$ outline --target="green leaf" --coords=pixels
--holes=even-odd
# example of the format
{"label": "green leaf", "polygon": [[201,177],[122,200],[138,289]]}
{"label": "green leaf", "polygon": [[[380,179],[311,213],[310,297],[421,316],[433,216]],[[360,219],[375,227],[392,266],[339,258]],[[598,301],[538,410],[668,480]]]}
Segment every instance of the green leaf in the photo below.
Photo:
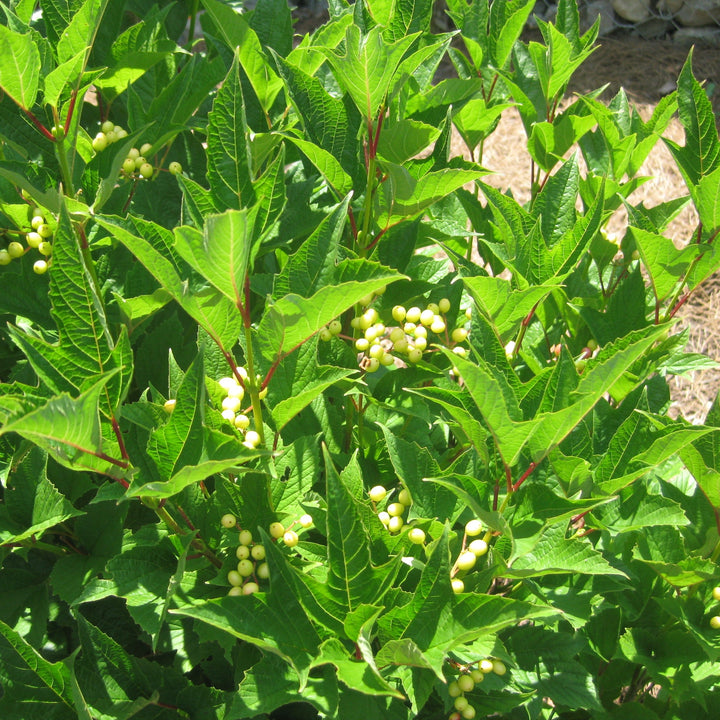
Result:
{"label": "green leaf", "polygon": [[348,194],[352,188],[352,180],[342,167],[340,163],[331,153],[312,142],[287,134],[281,134],[286,140],[294,144],[321,173],[338,197],[342,197]]}
{"label": "green leaf", "polygon": [[488,39],[490,44],[492,61],[495,67],[499,70],[504,68],[528,18],[534,6],[533,0],[507,0],[506,2],[494,3],[490,6],[489,27]]}
{"label": "green leaf", "polygon": [[3,52],[0,56],[0,87],[22,108],[28,110],[33,107],[37,96],[41,66],[40,54],[32,33],[20,34],[0,24],[0,44],[3,48]]}
{"label": "green leaf", "polygon": [[355,500],[345,486],[336,471],[327,450],[324,446],[327,492],[327,540],[328,574],[327,585],[337,601],[345,607],[347,612],[352,612],[361,605],[371,605],[379,601],[388,590],[399,569],[399,562],[393,561],[380,568],[371,566],[367,532],[362,524]]}
{"label": "green leaf", "polygon": [[258,341],[264,357],[270,359],[286,355],[366,295],[376,291],[390,282],[405,277],[390,269],[368,260],[346,261],[336,269],[335,284],[321,288],[308,299],[295,294],[289,294],[269,306],[259,325],[257,332]]}
{"label": "green leaf", "polygon": [[21,718],[29,720],[71,720],[77,717],[74,707],[71,678],[67,667],[63,662],[51,663],[45,659],[16,632],[0,620],[0,678],[3,688],[3,694],[0,700],[0,710],[6,718]]}
{"label": "green leaf", "polygon": [[231,68],[213,103],[212,111],[208,115],[208,129],[207,152],[208,166],[207,175],[211,190],[218,204],[225,208],[238,209],[253,205],[256,199],[253,184],[254,177],[248,127],[245,116],[245,108],[240,77],[239,62],[236,54]]}
{"label": "green leaf", "polygon": [[79,9],[73,13],[72,18],[60,37],[57,47],[58,60],[61,64],[84,52],[87,57],[92,46],[103,14],[109,0],[85,0]]}
{"label": "green leaf", "polygon": [[346,32],[343,52],[330,48],[319,48],[327,58],[341,87],[349,93],[359,111],[367,120],[374,121],[380,107],[385,101],[396,71],[406,52],[417,36],[417,33],[403,37],[392,43],[384,41],[381,27],[377,26],[364,35],[356,25],[350,25]]}

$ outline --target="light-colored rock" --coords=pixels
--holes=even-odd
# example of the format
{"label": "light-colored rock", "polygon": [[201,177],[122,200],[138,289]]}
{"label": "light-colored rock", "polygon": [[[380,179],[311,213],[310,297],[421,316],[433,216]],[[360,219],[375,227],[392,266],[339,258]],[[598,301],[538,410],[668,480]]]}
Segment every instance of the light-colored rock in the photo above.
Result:
{"label": "light-colored rock", "polygon": [[685,46],[696,45],[703,45],[715,47],[720,47],[720,28],[716,27],[685,27],[677,30],[673,36],[673,42],[677,44]]}
{"label": "light-colored rock", "polygon": [[663,38],[676,27],[671,20],[657,17],[653,17],[641,23],[636,23],[633,33],[647,40]]}
{"label": "light-colored rock", "polygon": [[674,15],[680,11],[684,4],[685,0],[658,0],[657,9],[658,14],[665,16],[669,16]]}
{"label": "light-colored rock", "polygon": [[676,15],[675,20],[680,24],[686,27],[700,27],[708,25],[717,25],[720,21],[720,0],[685,0],[684,5]]}
{"label": "light-colored rock", "polygon": [[641,22],[649,18],[651,14],[650,7],[650,0],[612,0],[612,6],[616,13],[623,19],[630,22]]}
{"label": "light-colored rock", "polygon": [[606,36],[615,30],[617,26],[611,0],[592,0],[582,7],[582,14],[581,18],[582,30],[584,31],[593,25],[599,15],[600,21],[599,36]]}

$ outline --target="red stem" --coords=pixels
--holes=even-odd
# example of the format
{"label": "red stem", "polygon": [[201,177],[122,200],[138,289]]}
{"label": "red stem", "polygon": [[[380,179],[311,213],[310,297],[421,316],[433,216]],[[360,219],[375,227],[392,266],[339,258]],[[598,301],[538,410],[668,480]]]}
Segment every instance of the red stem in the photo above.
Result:
{"label": "red stem", "polygon": [[64,127],[64,135],[67,136],[69,128],[74,111],[77,95],[77,88],[72,91],[70,102],[66,119]]}
{"label": "red stem", "polygon": [[517,482],[513,486],[513,491],[517,491],[519,488],[534,470],[535,470],[537,466],[535,462],[531,462],[525,472],[521,476]]}
{"label": "red stem", "polygon": [[128,462],[130,458],[125,445],[121,430],[118,423],[114,415],[111,419],[111,423],[120,448],[122,458]]}
{"label": "red stem", "polygon": [[181,506],[177,505],[176,504],[176,508],[191,531],[196,531],[195,527]]}
{"label": "red stem", "polygon": [[37,118],[29,109],[24,109],[24,111],[29,118],[40,132],[48,139],[52,142],[56,142],[56,138],[52,134]]}

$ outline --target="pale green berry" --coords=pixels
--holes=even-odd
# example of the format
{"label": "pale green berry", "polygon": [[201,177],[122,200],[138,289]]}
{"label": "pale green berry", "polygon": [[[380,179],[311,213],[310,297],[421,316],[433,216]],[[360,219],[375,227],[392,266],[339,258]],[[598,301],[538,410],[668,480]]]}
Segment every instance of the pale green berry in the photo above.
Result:
{"label": "pale green berry", "polygon": [[448,693],[451,698],[456,698],[460,696],[462,692],[457,681],[453,681],[448,684]]}
{"label": "pale green berry", "polygon": [[48,266],[47,262],[44,260],[37,260],[33,265],[33,270],[36,274],[41,275],[47,272]]}
{"label": "pale green berry", "polygon": [[393,502],[395,503],[391,503],[386,507],[387,511],[391,517],[399,517],[404,513],[406,508],[403,504],[398,502]]}
{"label": "pale green berry", "polygon": [[[499,676],[502,676],[506,674],[507,670],[506,666],[502,661],[498,660],[492,660],[492,671]],[[718,626],[720,627],[720,622]]]}
{"label": "pale green berry", "polygon": [[412,528],[408,533],[408,539],[414,544],[420,545],[424,543],[426,538],[425,532],[420,528]]}
{"label": "pale green berry", "polygon": [[417,327],[415,323],[407,322],[404,325],[403,329],[406,334],[410,335],[414,335]]}
{"label": "pale green berry", "polygon": [[92,141],[92,147],[95,152],[101,152],[107,147],[108,143],[107,136],[103,133],[98,133]]}
{"label": "pale green berry", "polygon": [[221,520],[221,524],[224,528],[229,529],[233,528],[237,523],[236,517],[232,514],[229,513],[222,516]]}
{"label": "pale green berry", "polygon": [[229,584],[233,586],[240,586],[243,581],[242,577],[237,571],[233,570],[228,573],[227,578]]}
{"label": "pale green berry", "polygon": [[176,399],[172,398],[166,401],[163,406],[166,413],[171,414],[174,410],[176,406]]}
{"label": "pale green berry", "polygon": [[255,545],[251,548],[251,555],[254,560],[259,561],[264,560],[266,556],[265,546],[259,544]]}
{"label": "pale green berry", "polygon": [[369,348],[368,353],[369,356],[378,360],[383,356],[385,352],[382,346],[378,344],[374,344]]}
{"label": "pale green berry", "polygon": [[113,122],[109,120],[107,120],[102,123],[101,128],[101,129],[103,133],[107,133],[114,130],[115,126]]}
{"label": "pale green berry", "polygon": [[439,316],[435,316],[435,318],[430,325],[430,329],[433,333],[438,334],[444,333],[446,329],[446,325],[443,319]]}
{"label": "pale green berry", "polygon": [[283,535],[283,541],[286,546],[291,548],[296,546],[298,544],[299,540],[297,533],[292,530],[287,530]]}
{"label": "pale green berry", "polygon": [[366,329],[364,333],[365,339],[372,343],[378,335],[377,331],[374,325]]}
{"label": "pale green berry", "polygon": [[355,329],[359,328],[360,326],[360,318],[358,317],[353,317],[350,322],[351,327]]}
{"label": "pale green berry", "polygon": [[242,589],[242,587],[233,585],[229,590],[227,594],[229,596],[239,596],[243,594]]}
{"label": "pale green berry", "polygon": [[430,310],[436,315],[440,312],[438,304],[434,303],[435,302],[431,302],[427,304],[427,309]]}
{"label": "pale green berry", "polygon": [[711,628],[716,629],[720,629],[720,616],[713,616],[710,620],[710,624]]}
{"label": "pale green berry", "polygon": [[180,163],[176,161],[174,161],[169,164],[168,168],[169,172],[173,175],[178,175],[182,173],[182,167]]}
{"label": "pale green berry", "polygon": [[118,136],[114,130],[111,130],[105,134],[108,144],[112,144],[118,140]]}
{"label": "pale green berry", "polygon": [[144,165],[147,161],[144,156],[140,155],[135,160],[135,169],[138,170]]}
{"label": "pale green berry", "polygon": [[272,538],[278,539],[282,537],[285,533],[285,529],[281,522],[272,522],[269,527],[269,532]]}
{"label": "pale green berry", "polygon": [[406,321],[410,323],[416,323],[420,321],[421,316],[422,312],[420,308],[415,305],[407,310],[406,315]]}
{"label": "pale green berry", "polygon": [[458,594],[463,593],[465,588],[462,580],[457,578],[453,578],[451,582],[451,586],[454,594]]}
{"label": "pale green berry", "polygon": [[53,232],[51,228],[48,224],[42,223],[37,229],[37,233],[44,239],[50,238],[52,236]]}
{"label": "pale green berry", "polygon": [[242,400],[245,393],[244,389],[241,385],[237,384],[233,384],[227,389],[227,393],[228,397],[235,398]]}
{"label": "pale green berry", "polygon": [[342,325],[340,321],[336,319],[330,322],[328,326],[329,331],[332,335],[336,335],[340,333],[342,329]]}
{"label": "pale green berry", "polygon": [[378,485],[371,488],[368,492],[370,499],[374,502],[379,502],[383,500],[386,496],[387,492],[385,488],[380,485]]}
{"label": "pale green berry", "polygon": [[493,671],[493,664],[492,660],[488,659],[483,659],[479,664],[479,668],[482,673],[487,674]]}
{"label": "pale green berry", "polygon": [[435,318],[435,314],[431,309],[427,309],[422,311],[420,317],[420,322],[425,326],[430,326],[433,322]]}
{"label": "pale green berry", "polygon": [[392,316],[395,321],[400,323],[404,321],[406,316],[406,310],[403,306],[397,305],[392,308]]}
{"label": "pale green berry", "polygon": [[29,247],[34,248],[38,248],[43,241],[42,237],[36,232],[33,231],[26,234],[26,241]]}
{"label": "pale green berry", "polygon": [[222,417],[227,421],[234,424],[235,420],[235,414],[232,410],[228,409],[221,411],[221,413]]}
{"label": "pale green berry", "polygon": [[122,168],[123,172],[129,175],[135,171],[135,160],[128,157],[123,163]]}
{"label": "pale green berry", "polygon": [[140,148],[140,155],[145,155],[149,153],[153,146],[149,143],[144,143]]}
{"label": "pale green berry", "polygon": [[116,139],[119,140],[126,138],[128,134],[126,130],[120,126],[115,125],[114,132],[116,136]]}
{"label": "pale green berry", "polygon": [[422,351],[424,351],[427,347],[427,340],[423,337],[417,337],[415,340],[414,344],[416,349]]}
{"label": "pale green berry", "polygon": [[376,358],[370,358],[365,367],[365,371],[369,373],[373,373],[377,371],[380,366],[380,361]]}
{"label": "pale green berry", "polygon": [[483,528],[481,521],[477,519],[474,519],[467,522],[465,528],[465,533],[469,536],[474,537],[482,533]]}
{"label": "pale green berry", "polygon": [[250,581],[243,584],[242,591],[243,595],[250,595],[255,593],[259,591],[259,586],[254,581]]}
{"label": "pale green berry", "polygon": [[397,352],[403,353],[407,351],[409,344],[406,338],[402,337],[400,340],[394,341],[393,345],[393,349]]}
{"label": "pale green berry", "polygon": [[258,578],[264,580],[268,579],[270,574],[269,571],[269,565],[265,562],[257,566],[256,574]]}
{"label": "pale green berry", "polygon": [[408,359],[411,363],[415,363],[419,362],[422,358],[422,351],[416,347],[408,351]]}
{"label": "pale green berry", "polygon": [[467,357],[467,350],[465,347],[461,346],[455,346],[453,349],[453,353],[461,357]]}
{"label": "pale green berry", "polygon": [[451,338],[454,342],[462,342],[467,339],[468,333],[465,328],[460,327],[456,328],[452,331]]}
{"label": "pale green berry", "polygon": [[413,334],[416,340],[421,338],[426,339],[427,337],[427,327],[421,325],[414,328]]}
{"label": "pale green berry", "polygon": [[370,346],[370,342],[366,338],[362,337],[363,338],[358,338],[355,342],[355,347],[358,352],[365,352]]}
{"label": "pale green berry", "polygon": [[252,574],[254,570],[254,566],[252,562],[248,559],[243,559],[238,562],[237,571],[240,575],[244,577],[248,577]]}
{"label": "pale green berry", "polygon": [[240,409],[241,402],[240,398],[227,396],[223,399],[221,405],[223,410],[229,410],[235,413]]}
{"label": "pale green berry", "polygon": [[37,248],[40,253],[46,257],[52,255],[52,243],[43,240]]}
{"label": "pale green berry", "polygon": [[468,704],[468,706],[461,711],[461,715],[464,720],[474,720],[476,715],[476,711],[473,706]]}
{"label": "pale green berry", "polygon": [[446,313],[450,310],[451,306],[450,300],[446,298],[442,298],[438,303],[439,312]]}
{"label": "pale green berry", "polygon": [[465,311],[465,315],[467,319],[467,320],[471,320],[472,314],[472,310],[471,308],[467,308]]}
{"label": "pale green berry", "polygon": [[396,533],[400,531],[404,524],[403,518],[399,516],[394,516],[389,518],[388,525],[387,524],[388,530],[392,533]]}
{"label": "pale green berry", "polygon": [[454,699],[454,706],[457,711],[461,712],[466,709],[469,705],[469,701],[462,695],[461,695]]}
{"label": "pale green berry", "polygon": [[238,538],[240,545],[250,546],[253,540],[252,534],[250,530],[245,529],[245,530],[240,531]]}
{"label": "pale green berry", "polygon": [[403,488],[399,493],[397,498],[399,503],[403,504],[404,506],[409,507],[412,503],[411,495],[407,489]]}
{"label": "pale green berry", "polygon": [[720,601],[720,586],[717,586],[713,588],[712,595],[714,600],[719,601]]}
{"label": "pale green berry", "polygon": [[487,553],[488,549],[488,546],[486,541],[482,539],[476,539],[471,542],[468,546],[468,550],[472,553],[477,557],[479,557]]}
{"label": "pale green berry", "polygon": [[233,385],[237,384],[235,378],[229,377],[222,377],[217,381],[220,386],[227,391]]}
{"label": "pale green berry", "polygon": [[20,242],[14,241],[9,243],[7,250],[11,258],[18,258],[23,255],[25,251],[23,246]]}
{"label": "pale green berry", "polygon": [[304,529],[310,528],[313,524],[313,519],[311,515],[307,514],[303,514],[299,519],[299,523]]}
{"label": "pale green berry", "polygon": [[371,304],[374,296],[373,293],[371,293],[367,295],[362,297],[359,302],[362,306],[367,306]]}
{"label": "pale green berry", "polygon": [[392,354],[385,351],[380,359],[380,364],[384,366],[390,366],[394,364],[395,360]]}
{"label": "pale green berry", "polygon": [[236,550],[236,556],[238,560],[244,560],[249,559],[250,555],[250,548],[246,545],[239,545]]}
{"label": "pale green berry", "polygon": [[389,523],[391,518],[389,514],[385,511],[382,511],[377,514],[378,518],[383,525],[388,526]]}
{"label": "pale green berry", "polygon": [[471,692],[475,685],[475,683],[470,674],[461,674],[458,679],[457,682],[460,689],[463,693]]}
{"label": "pale green berry", "polygon": [[235,427],[241,430],[245,430],[249,427],[250,421],[249,417],[243,414],[238,414],[234,419],[234,423]]}
{"label": "pale green berry", "polygon": [[456,563],[457,567],[461,570],[466,571],[471,570],[475,566],[477,558],[471,551],[465,551],[460,554]]}
{"label": "pale green berry", "polygon": [[391,330],[389,334],[389,338],[393,343],[405,338],[405,333],[402,328],[396,327]]}
{"label": "pale green berry", "polygon": [[470,671],[470,674],[475,684],[477,684],[484,681],[485,675],[481,670],[475,668]]}
{"label": "pale green berry", "polygon": [[245,442],[255,448],[259,445],[261,441],[259,433],[253,430],[248,430],[245,435]]}
{"label": "pale green berry", "polygon": [[139,169],[140,176],[146,179],[151,178],[154,172],[153,166],[149,163],[143,163]]}
{"label": "pale green berry", "polygon": [[35,230],[45,223],[45,222],[44,218],[40,215],[34,215],[32,218],[31,223],[31,227]]}
{"label": "pale green berry", "polygon": [[319,335],[320,341],[327,342],[331,340],[333,336],[330,330],[326,327],[320,330]]}
{"label": "pale green berry", "polygon": [[131,148],[128,152],[127,157],[134,160],[138,158],[140,155],[139,149],[135,148]]}

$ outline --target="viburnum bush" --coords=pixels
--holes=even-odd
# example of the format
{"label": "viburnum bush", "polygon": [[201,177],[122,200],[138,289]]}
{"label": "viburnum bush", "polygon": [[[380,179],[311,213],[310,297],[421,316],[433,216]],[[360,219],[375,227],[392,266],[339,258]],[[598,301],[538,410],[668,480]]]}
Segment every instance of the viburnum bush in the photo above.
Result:
{"label": "viburnum bush", "polygon": [[[540,20],[537,40],[520,40],[535,0],[447,0],[455,32],[432,33],[432,0],[329,0],[329,22],[295,42],[287,0],[259,0],[251,12],[221,0],[146,3],[117,0],[13,0],[3,6],[0,34],[0,482],[0,716],[5,720],[336,718],[340,720],[716,719],[720,714],[720,406],[715,403],[702,426],[669,417],[668,377],[715,365],[709,358],[684,352],[685,335],[673,330],[677,310],[720,265],[720,143],[709,99],[687,60],[674,91],[644,120],[620,91],[607,105],[595,93],[565,98],[571,75],[594,51],[598,25],[581,34],[575,2],[560,0],[554,25]],[[490,186],[482,154],[504,112],[513,106],[522,117],[532,164],[526,204]],[[656,143],[666,143],[689,192],[648,208],[633,199],[643,161]],[[689,203],[700,217],[693,237],[670,238],[667,224]],[[675,112],[686,133],[683,146],[661,137]],[[622,216],[626,228],[616,239],[606,228]],[[454,135],[466,143],[465,159],[452,153]],[[456,72],[437,82],[440,64]],[[193,37],[199,8],[203,37]]]}

